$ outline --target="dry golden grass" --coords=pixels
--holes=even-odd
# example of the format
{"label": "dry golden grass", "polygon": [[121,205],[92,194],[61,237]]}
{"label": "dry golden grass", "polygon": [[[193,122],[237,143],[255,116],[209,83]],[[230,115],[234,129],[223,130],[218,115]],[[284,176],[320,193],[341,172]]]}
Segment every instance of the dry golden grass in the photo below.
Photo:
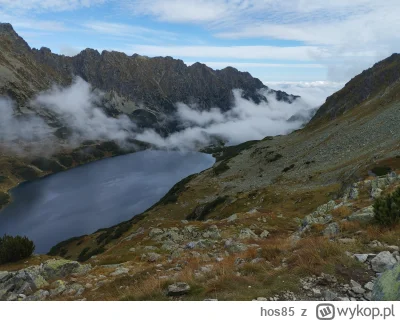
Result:
{"label": "dry golden grass", "polygon": [[307,237],[309,238],[302,239],[298,242],[291,256],[288,260],[289,265],[291,268],[306,272],[310,274],[319,274],[325,271],[328,265],[334,264],[339,262],[343,252],[339,244],[331,241],[327,238],[323,237]]}
{"label": "dry golden grass", "polygon": [[332,211],[332,214],[335,219],[343,219],[347,217],[351,214],[352,214],[352,210],[349,207],[345,206],[340,206]]}

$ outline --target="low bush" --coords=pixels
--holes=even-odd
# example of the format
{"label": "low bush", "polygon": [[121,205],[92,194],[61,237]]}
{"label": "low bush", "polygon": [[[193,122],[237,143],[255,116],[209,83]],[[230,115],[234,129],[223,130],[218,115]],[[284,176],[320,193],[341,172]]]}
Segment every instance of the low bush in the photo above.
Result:
{"label": "low bush", "polygon": [[18,236],[14,236],[4,235],[0,240],[0,264],[8,263],[17,261],[31,256],[35,248],[33,241],[29,240],[25,235],[24,237]]}
{"label": "low bush", "polygon": [[400,219],[400,187],[391,194],[381,198],[376,199],[373,205],[374,211],[375,216],[374,217],[376,222],[381,225],[388,226],[394,225],[398,223]]}

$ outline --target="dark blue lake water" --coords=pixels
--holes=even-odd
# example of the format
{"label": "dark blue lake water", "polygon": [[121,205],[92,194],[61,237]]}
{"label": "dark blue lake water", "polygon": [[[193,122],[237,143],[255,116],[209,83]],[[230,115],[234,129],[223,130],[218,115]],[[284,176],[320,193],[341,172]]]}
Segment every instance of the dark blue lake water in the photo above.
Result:
{"label": "dark blue lake water", "polygon": [[212,166],[215,160],[211,155],[200,153],[187,153],[149,150],[136,153],[102,160],[49,176],[32,182],[24,183],[12,190],[13,202],[0,212],[0,235],[6,233],[12,235],[25,235],[34,241],[37,253],[46,253],[55,244],[71,237],[91,233],[100,228],[108,227],[129,219],[147,209],[163,197],[174,184],[191,174],[199,172]]}

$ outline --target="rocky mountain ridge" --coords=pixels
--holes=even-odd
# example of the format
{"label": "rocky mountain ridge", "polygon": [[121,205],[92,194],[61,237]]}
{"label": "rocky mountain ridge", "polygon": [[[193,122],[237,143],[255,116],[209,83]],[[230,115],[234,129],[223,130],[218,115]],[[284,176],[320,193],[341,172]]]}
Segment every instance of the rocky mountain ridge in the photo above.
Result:
{"label": "rocky mountain ridge", "polygon": [[298,97],[270,89],[258,79],[245,72],[241,72],[234,68],[228,67],[221,70],[214,70],[199,62],[187,67],[182,60],[165,57],[150,58],[136,54],[129,56],[124,53],[112,51],[99,52],[93,49],[85,49],[75,56],[71,57],[52,53],[49,48],[32,49],[14,30],[10,24],[1,23],[0,28],[0,95],[8,95],[22,105],[38,91],[48,89],[52,84],[69,85],[75,76],[79,76],[94,87],[106,93],[104,104],[108,113],[114,116],[123,113],[128,115],[141,127],[155,128],[165,133],[174,131],[176,124],[167,120],[174,110],[177,102],[189,104],[201,111],[215,107],[224,112],[232,108],[233,98],[232,89],[242,89],[242,96],[255,102],[266,101],[266,97],[259,91],[262,90],[276,96],[277,100],[290,103]]}
{"label": "rocky mountain ridge", "polygon": [[349,81],[343,88],[327,98],[325,103],[319,108],[314,117],[310,123],[312,124],[317,121],[323,119],[334,119],[368,100],[372,99],[379,94],[383,94],[387,91],[389,91],[391,86],[395,86],[398,84],[400,77],[400,54],[394,53],[389,57],[375,64],[370,68],[364,71]]}

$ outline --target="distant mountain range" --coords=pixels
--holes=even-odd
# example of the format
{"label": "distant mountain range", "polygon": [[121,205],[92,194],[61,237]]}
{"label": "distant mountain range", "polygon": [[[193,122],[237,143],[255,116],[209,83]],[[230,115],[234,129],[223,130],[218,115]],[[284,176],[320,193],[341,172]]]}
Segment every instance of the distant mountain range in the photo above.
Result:
{"label": "distant mountain range", "polygon": [[9,23],[0,23],[0,95],[7,95],[22,105],[36,93],[49,88],[53,84],[70,85],[74,77],[79,76],[96,88],[106,93],[104,97],[104,106],[108,114],[115,116],[123,113],[129,115],[141,128],[153,128],[165,134],[175,130],[176,123],[164,121],[175,109],[175,103],[179,102],[195,105],[200,112],[215,107],[227,112],[232,106],[233,98],[232,89],[243,89],[242,97],[258,103],[267,99],[259,91],[263,89],[275,95],[277,100],[290,103],[299,97],[270,89],[258,79],[245,72],[241,72],[234,68],[228,67],[221,70],[214,70],[199,62],[188,66],[181,60],[165,57],[150,58],[136,54],[129,56],[124,53],[112,51],[104,51],[100,53],[96,50],[86,49],[73,57],[55,54],[48,48],[33,49],[16,33]]}

